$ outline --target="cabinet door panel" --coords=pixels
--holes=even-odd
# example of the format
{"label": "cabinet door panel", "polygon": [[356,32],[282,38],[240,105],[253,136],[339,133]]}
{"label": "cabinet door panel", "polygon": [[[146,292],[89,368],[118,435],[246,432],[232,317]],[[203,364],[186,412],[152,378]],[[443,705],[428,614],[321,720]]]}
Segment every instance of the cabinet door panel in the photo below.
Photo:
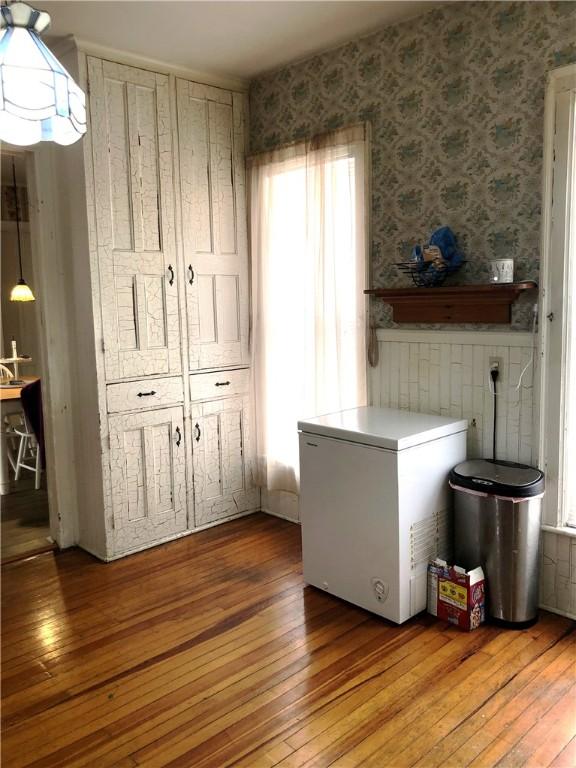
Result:
{"label": "cabinet door panel", "polygon": [[[130,150],[128,132],[128,116],[125,83],[107,79],[105,83],[106,93],[105,101],[110,115],[109,126],[108,171],[110,179],[111,198],[110,203],[112,226],[112,247],[116,250],[134,250],[132,206],[130,176]],[[102,156],[98,159],[102,162]]]}
{"label": "cabinet door panel", "polygon": [[238,513],[259,508],[259,493],[253,482],[254,467],[252,441],[252,429],[248,396],[243,396],[200,403],[192,405],[194,489],[194,513],[196,526],[201,526]]}
{"label": "cabinet door panel", "polygon": [[243,411],[232,410],[223,412],[220,417],[221,429],[221,436],[222,492],[225,497],[237,492],[242,491],[244,487],[243,437]]}
{"label": "cabinet door panel", "polygon": [[132,169],[133,173],[132,188],[137,209],[136,216],[139,250],[148,251],[158,251],[162,249],[161,239],[162,233],[160,203],[160,187],[159,150],[157,138],[158,127],[157,122],[157,108],[156,89],[148,86],[144,87],[127,84],[130,110],[129,114],[135,119],[128,121],[131,129],[132,161]]}
{"label": "cabinet door panel", "polygon": [[185,134],[179,138],[181,190],[183,211],[183,239],[186,246],[197,254],[211,254],[215,252],[212,223],[212,204],[210,180],[211,173],[208,122],[208,102],[204,99],[192,98],[188,96],[188,88],[179,81],[178,85],[179,113],[179,125],[185,129]]}
{"label": "cabinet door panel", "polygon": [[198,283],[198,335],[196,343],[205,344],[211,344],[217,341],[216,330],[216,313],[214,283],[214,275],[197,275]]}
{"label": "cabinet door panel", "polygon": [[178,373],[181,369],[180,336],[176,274],[171,130],[168,83],[166,76],[89,58],[90,101],[94,163],[95,203],[106,377],[110,380],[164,373]]}
{"label": "cabinet door panel", "polygon": [[248,269],[245,219],[244,144],[244,101],[229,93],[201,87],[188,81],[177,80],[184,255],[188,278],[186,283],[190,370],[242,365],[248,361],[247,339],[248,327]]}
{"label": "cabinet door panel", "polygon": [[173,435],[172,424],[170,422],[151,427],[148,432],[149,448],[151,458],[152,470],[150,480],[151,491],[150,498],[150,506],[153,514],[157,516],[163,516],[172,512],[174,507],[173,492],[175,481],[173,477],[173,464],[172,453]]}
{"label": "cabinet door panel", "polygon": [[209,127],[212,173],[212,184],[213,214],[217,221],[217,244],[218,252],[223,255],[233,255],[237,253],[235,196],[235,173],[233,151],[233,112],[232,105],[209,102]]}
{"label": "cabinet door panel", "polygon": [[135,283],[136,287],[136,305],[137,311],[136,316],[140,320],[139,331],[140,342],[141,346],[149,350],[166,348],[167,343],[166,322],[166,302],[164,290],[164,279],[155,275],[137,275]]}
{"label": "cabinet door panel", "polygon": [[112,483],[114,548],[116,553],[145,545],[177,533],[186,529],[185,487],[185,452],[183,438],[183,409],[179,407],[141,413],[122,414],[109,417],[111,478]]}
{"label": "cabinet door panel", "polygon": [[240,331],[240,314],[239,295],[240,291],[238,275],[215,275],[215,288],[217,312],[216,314],[218,325],[218,337],[221,343],[225,345],[238,344],[241,336]]}
{"label": "cabinet door panel", "polygon": [[134,429],[125,429],[122,434],[122,448],[125,458],[125,463],[124,467],[125,473],[126,497],[126,513],[127,519],[130,523],[146,518],[146,496],[144,468],[144,461],[145,453],[143,428]]}

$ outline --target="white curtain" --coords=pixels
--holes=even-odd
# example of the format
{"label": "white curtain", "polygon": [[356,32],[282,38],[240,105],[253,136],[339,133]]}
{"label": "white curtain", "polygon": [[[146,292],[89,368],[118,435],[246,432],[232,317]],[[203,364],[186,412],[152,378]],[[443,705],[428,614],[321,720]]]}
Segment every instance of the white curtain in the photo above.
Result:
{"label": "white curtain", "polygon": [[269,490],[299,491],[297,420],[366,404],[366,301],[362,291],[367,287],[367,218],[365,197],[367,145],[364,126],[356,126],[250,158],[251,241],[252,263],[252,343],[259,483]]}

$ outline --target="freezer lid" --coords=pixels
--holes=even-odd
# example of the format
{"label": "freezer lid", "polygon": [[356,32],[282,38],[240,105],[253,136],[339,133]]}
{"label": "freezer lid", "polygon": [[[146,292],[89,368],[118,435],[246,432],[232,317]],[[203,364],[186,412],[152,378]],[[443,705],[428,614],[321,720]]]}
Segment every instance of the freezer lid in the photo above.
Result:
{"label": "freezer lid", "polygon": [[530,466],[518,463],[505,461],[496,461],[488,459],[476,459],[466,461],[456,466],[450,473],[450,480],[453,485],[460,488],[485,492],[513,498],[528,498],[543,493],[545,484],[544,472]]}
{"label": "freezer lid", "polygon": [[467,420],[449,418],[400,410],[367,406],[333,413],[298,422],[298,429],[302,432],[398,451],[466,430],[468,426]]}

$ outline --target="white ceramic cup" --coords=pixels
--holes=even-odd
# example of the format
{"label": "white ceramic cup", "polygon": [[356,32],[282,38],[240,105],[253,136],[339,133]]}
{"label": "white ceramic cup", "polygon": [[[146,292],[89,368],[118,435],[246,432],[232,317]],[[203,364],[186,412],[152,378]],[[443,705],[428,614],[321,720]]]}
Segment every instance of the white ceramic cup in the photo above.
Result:
{"label": "white ceramic cup", "polygon": [[489,264],[490,274],[490,282],[499,283],[512,283],[514,279],[514,259],[500,259],[498,260],[490,260]]}

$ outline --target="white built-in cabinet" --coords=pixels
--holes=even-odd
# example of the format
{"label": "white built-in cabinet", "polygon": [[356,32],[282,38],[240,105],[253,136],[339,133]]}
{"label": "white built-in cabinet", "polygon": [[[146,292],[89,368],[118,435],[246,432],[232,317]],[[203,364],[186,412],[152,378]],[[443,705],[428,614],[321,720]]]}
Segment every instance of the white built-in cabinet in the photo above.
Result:
{"label": "white built-in cabinet", "polygon": [[[246,95],[88,56],[86,62],[90,126],[84,150],[90,244],[96,363],[102,444],[101,448],[103,501],[102,536],[88,535],[85,547],[104,559],[111,559],[260,508],[259,492],[254,483],[253,409],[250,388],[248,338],[249,316],[245,168]],[[80,545],[84,544],[80,517]],[[94,519],[85,529],[94,530]]]}

